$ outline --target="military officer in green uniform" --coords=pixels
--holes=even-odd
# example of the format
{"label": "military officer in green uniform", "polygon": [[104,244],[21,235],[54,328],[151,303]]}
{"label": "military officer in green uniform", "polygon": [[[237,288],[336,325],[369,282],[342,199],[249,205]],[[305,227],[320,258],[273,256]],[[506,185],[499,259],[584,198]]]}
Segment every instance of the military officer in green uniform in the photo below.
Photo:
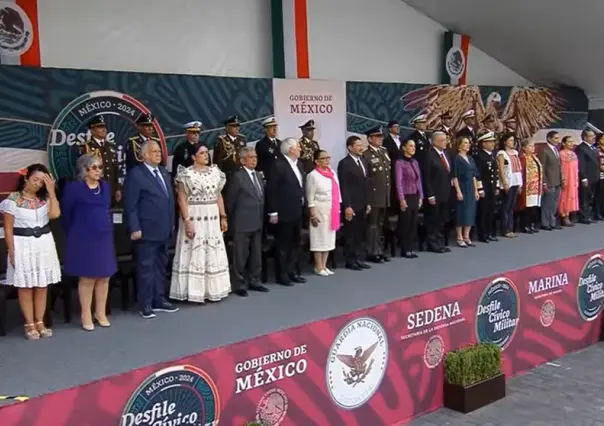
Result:
{"label": "military officer in green uniform", "polygon": [[215,143],[212,161],[222,171],[227,175],[227,181],[230,174],[239,168],[240,163],[238,157],[239,153],[246,145],[245,137],[239,134],[240,128],[240,122],[238,116],[233,116],[225,121],[225,134],[218,137]]}
{"label": "military officer in green uniform", "polygon": [[199,140],[202,124],[200,121],[192,121],[184,125],[185,136],[186,140],[177,146],[174,151],[172,162],[172,176],[175,177],[178,171],[178,167],[181,166],[186,168],[193,164],[193,158],[195,154],[194,150]]}
{"label": "military officer in green uniform", "polygon": [[314,153],[320,149],[319,141],[314,140],[315,126],[315,121],[311,119],[299,127],[302,132],[302,137],[299,141],[301,152],[299,160],[302,164],[304,170],[306,174],[310,173],[314,168]]}
{"label": "military officer in green uniform", "polygon": [[382,145],[384,136],[381,128],[377,126],[366,132],[368,143],[368,148],[364,151],[363,156],[368,163],[367,178],[367,185],[368,203],[370,207],[370,211],[367,218],[367,229],[366,233],[368,250],[368,260],[376,263],[380,263],[391,260],[383,253],[384,241],[384,223],[391,196],[391,162],[386,149]]}
{"label": "military officer in green uniform", "polygon": [[106,140],[107,131],[104,116],[101,115],[93,117],[88,124],[90,135],[86,142],[82,143],[77,146],[79,156],[87,154],[99,157],[103,164],[103,177],[110,185],[112,192],[112,204],[115,205],[121,201],[122,196],[121,187],[118,180],[119,175],[116,152],[116,148],[114,144]]}
{"label": "military officer in green uniform", "polygon": [[[142,155],[140,151],[143,144],[148,140],[153,140],[159,143],[159,139],[153,136],[154,128],[153,123],[155,119],[152,114],[143,114],[137,119],[135,123],[139,132],[139,134],[128,139],[126,146],[126,171],[127,171],[143,162]],[[163,165],[165,160],[162,157],[162,163]]]}

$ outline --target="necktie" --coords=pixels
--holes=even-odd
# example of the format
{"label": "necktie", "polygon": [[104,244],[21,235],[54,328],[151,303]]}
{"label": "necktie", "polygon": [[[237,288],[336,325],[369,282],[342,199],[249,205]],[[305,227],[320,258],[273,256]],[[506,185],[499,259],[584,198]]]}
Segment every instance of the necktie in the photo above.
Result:
{"label": "necktie", "polygon": [[356,161],[358,166],[361,170],[363,173],[363,175],[365,175],[365,171],[364,167],[363,167],[360,159],[356,159],[358,160]]}
{"label": "necktie", "polygon": [[167,189],[165,185],[165,183],[162,177],[161,177],[158,169],[155,169],[154,171],[154,175],[158,185],[159,185],[162,190],[167,197],[168,194]]}
{"label": "necktie", "polygon": [[447,172],[450,172],[449,165],[444,155],[444,153],[441,153],[440,156],[441,162],[442,162],[444,167],[446,168]]}
{"label": "necktie", "polygon": [[262,188],[258,179],[257,175],[255,171],[252,171],[252,176],[255,188],[258,195],[258,196],[262,196]]}

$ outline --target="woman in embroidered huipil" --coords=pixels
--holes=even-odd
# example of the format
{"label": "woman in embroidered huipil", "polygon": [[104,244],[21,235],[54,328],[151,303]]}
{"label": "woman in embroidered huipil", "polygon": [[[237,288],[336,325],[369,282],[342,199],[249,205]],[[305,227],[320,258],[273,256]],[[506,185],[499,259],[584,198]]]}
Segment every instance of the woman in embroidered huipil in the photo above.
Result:
{"label": "woman in embroidered huipil", "polygon": [[228,261],[222,232],[227,232],[227,223],[224,205],[221,193],[226,181],[226,176],[216,165],[208,166],[209,157],[207,145],[200,143],[194,149],[193,165],[186,168],[179,165],[175,180],[177,187],[177,198],[180,215],[173,267],[170,294],[171,299],[202,303],[207,300],[218,301],[228,296],[231,290]]}
{"label": "woman in embroidered huipil", "polygon": [[396,161],[395,166],[395,186],[397,193],[400,207],[399,218],[399,234],[402,256],[408,258],[415,258],[418,256],[413,251],[413,243],[417,236],[418,216],[418,212],[421,207],[423,198],[423,192],[420,169],[417,161],[413,158],[416,151],[415,142],[407,138],[401,145],[402,158]]}
{"label": "woman in embroidered huipil", "polygon": [[516,203],[516,198],[523,184],[522,175],[522,168],[518,153],[514,148],[515,144],[516,146],[514,133],[505,133],[500,140],[500,149],[497,154],[497,160],[500,182],[500,184],[504,192],[504,199],[501,213],[502,219],[502,227],[503,235],[508,238],[512,238],[516,236],[514,233],[514,207]]}
{"label": "woman in embroidered huipil", "polygon": [[60,217],[60,209],[55,192],[55,186],[47,168],[41,164],[34,164],[22,170],[17,190],[0,203],[0,210],[3,214],[4,220],[5,241],[8,253],[6,284],[17,288],[19,304],[25,320],[25,338],[31,340],[52,336],[52,330],[45,327],[44,319],[47,303],[47,286],[61,281],[61,271],[54,239],[49,226],[49,220]]}
{"label": "woman in embroidered huipil", "polygon": [[521,162],[524,183],[521,189],[517,207],[518,211],[521,215],[521,221],[522,231],[526,233],[534,233],[538,232],[536,227],[538,222],[539,208],[541,205],[541,200],[543,193],[543,169],[541,164],[535,153],[535,143],[527,139],[521,142],[521,153],[519,157]]}

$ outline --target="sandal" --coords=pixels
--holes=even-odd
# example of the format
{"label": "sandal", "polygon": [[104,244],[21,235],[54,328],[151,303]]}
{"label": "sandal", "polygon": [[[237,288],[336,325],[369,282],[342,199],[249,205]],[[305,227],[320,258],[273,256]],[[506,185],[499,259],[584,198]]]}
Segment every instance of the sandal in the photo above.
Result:
{"label": "sandal", "polygon": [[45,338],[51,337],[53,334],[52,330],[48,328],[46,328],[43,321],[38,321],[35,325],[40,337]]}
{"label": "sandal", "polygon": [[456,242],[457,246],[463,248],[467,248],[468,246],[464,240],[457,240]]}
{"label": "sandal", "polygon": [[472,241],[468,239],[469,240],[464,240],[465,244],[470,247],[475,247],[475,245]]}
{"label": "sandal", "polygon": [[24,337],[28,340],[36,340],[40,339],[40,333],[36,330],[35,325],[36,324],[31,323],[30,324],[26,324],[24,325],[25,333]]}

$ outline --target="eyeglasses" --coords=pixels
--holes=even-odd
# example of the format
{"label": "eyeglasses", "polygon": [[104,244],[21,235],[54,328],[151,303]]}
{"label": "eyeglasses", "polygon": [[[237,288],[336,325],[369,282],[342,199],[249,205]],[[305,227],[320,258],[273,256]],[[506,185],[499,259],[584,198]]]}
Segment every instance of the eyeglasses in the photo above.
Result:
{"label": "eyeglasses", "polygon": [[89,169],[95,171],[99,171],[103,169],[103,166],[101,165],[95,165],[97,164],[90,166]]}

